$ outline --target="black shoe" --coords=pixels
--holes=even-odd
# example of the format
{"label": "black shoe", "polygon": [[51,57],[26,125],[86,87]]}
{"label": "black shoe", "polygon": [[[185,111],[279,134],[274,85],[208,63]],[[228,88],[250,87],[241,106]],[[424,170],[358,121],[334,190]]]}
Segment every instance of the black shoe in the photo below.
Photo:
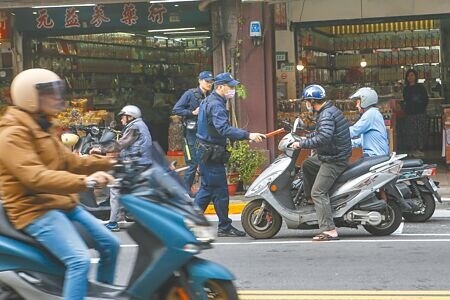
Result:
{"label": "black shoe", "polygon": [[246,236],[246,233],[237,229],[232,226],[230,226],[230,229],[226,230],[222,229],[218,229],[218,237],[242,237]]}

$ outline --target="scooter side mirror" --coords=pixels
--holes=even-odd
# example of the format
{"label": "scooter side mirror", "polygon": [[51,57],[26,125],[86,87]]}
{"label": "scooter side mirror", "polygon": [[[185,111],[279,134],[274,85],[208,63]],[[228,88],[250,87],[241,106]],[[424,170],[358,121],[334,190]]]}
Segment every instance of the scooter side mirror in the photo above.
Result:
{"label": "scooter side mirror", "polygon": [[292,131],[292,132],[296,132],[297,129],[302,129],[306,126],[305,125],[302,119],[300,118],[296,118]]}

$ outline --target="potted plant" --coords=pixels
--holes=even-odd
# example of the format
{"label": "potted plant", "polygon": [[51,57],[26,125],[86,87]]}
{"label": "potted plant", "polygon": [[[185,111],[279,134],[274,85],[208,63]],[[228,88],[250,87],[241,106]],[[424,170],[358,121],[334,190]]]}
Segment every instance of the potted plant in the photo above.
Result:
{"label": "potted plant", "polygon": [[228,147],[228,151],[230,151],[230,158],[227,165],[227,172],[229,177],[233,173],[239,174],[239,179],[242,180],[244,187],[249,186],[252,182],[255,176],[258,169],[262,166],[265,161],[264,155],[259,151],[255,149],[252,149],[247,141],[235,141],[234,144]]}

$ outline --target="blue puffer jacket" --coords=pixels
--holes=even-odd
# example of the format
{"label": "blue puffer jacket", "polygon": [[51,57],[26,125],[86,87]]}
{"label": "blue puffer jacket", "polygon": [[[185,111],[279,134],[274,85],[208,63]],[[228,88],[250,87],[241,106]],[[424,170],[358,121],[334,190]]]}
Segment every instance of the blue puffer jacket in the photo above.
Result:
{"label": "blue puffer jacket", "polygon": [[317,149],[318,159],[324,162],[347,161],[351,154],[352,148],[349,127],[350,126],[340,110],[335,107],[330,101],[327,101],[320,110],[316,118],[316,126],[315,130],[307,139],[300,141],[301,148],[310,149]]}

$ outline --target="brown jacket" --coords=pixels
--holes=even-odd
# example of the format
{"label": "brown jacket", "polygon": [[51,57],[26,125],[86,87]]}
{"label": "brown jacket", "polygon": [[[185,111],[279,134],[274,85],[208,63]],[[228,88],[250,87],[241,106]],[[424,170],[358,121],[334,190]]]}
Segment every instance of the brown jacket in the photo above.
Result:
{"label": "brown jacket", "polygon": [[86,176],[96,171],[111,169],[111,164],[108,159],[101,157],[79,157],[64,146],[52,128],[47,132],[41,128],[31,115],[14,107],[10,107],[0,121],[0,191],[4,207],[11,222],[16,228],[21,229],[25,227],[34,220],[48,211],[54,209],[69,210],[75,207],[78,202],[77,193],[87,189],[84,180]]}

